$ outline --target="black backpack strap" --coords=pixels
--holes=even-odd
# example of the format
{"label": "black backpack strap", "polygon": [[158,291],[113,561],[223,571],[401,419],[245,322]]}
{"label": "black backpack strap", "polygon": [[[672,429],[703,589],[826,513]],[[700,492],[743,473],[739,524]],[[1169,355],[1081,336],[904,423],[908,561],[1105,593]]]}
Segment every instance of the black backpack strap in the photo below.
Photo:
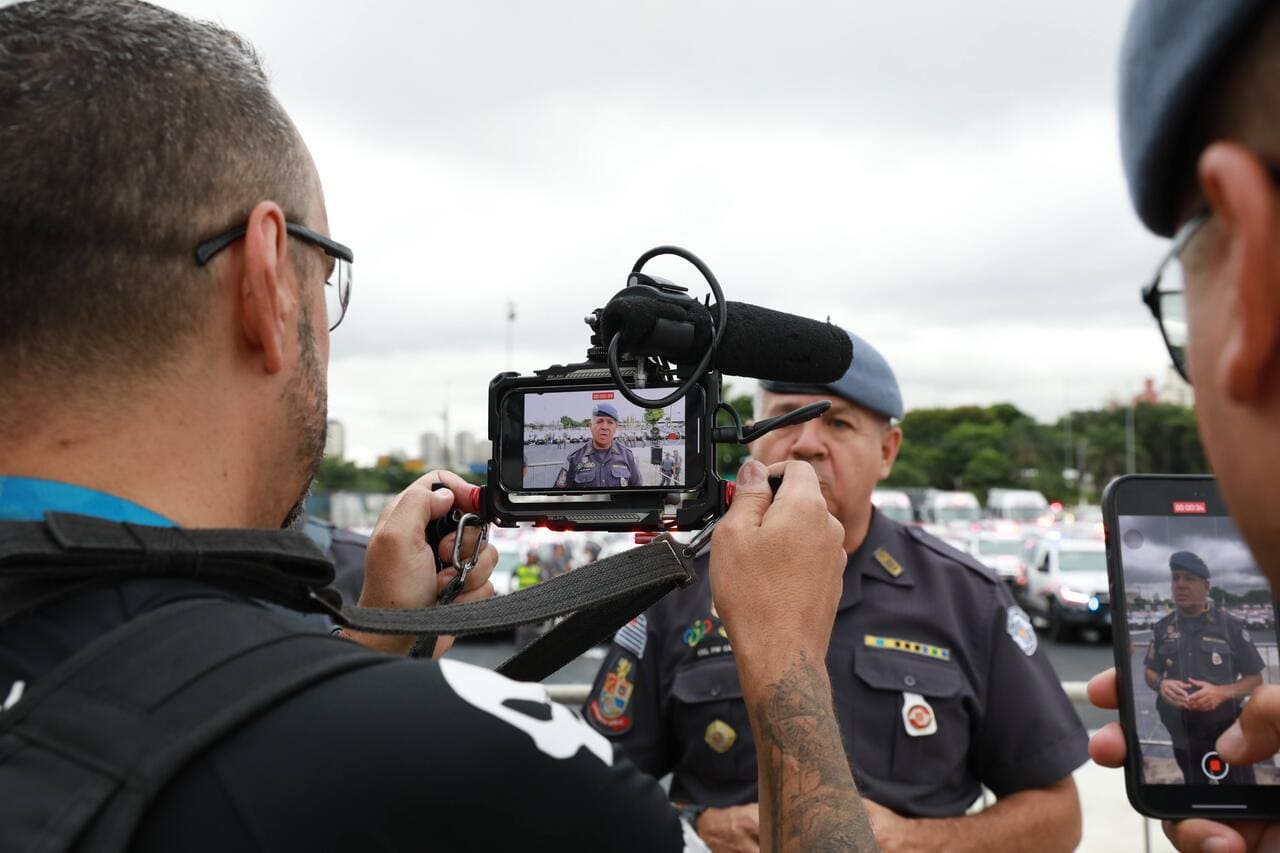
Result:
{"label": "black backpack strap", "polygon": [[112,851],[126,849],[150,801],[192,758],[255,716],[309,686],[346,671],[396,660],[320,633],[300,633],[297,617],[249,604],[214,600],[189,600],[157,609],[114,629],[48,673],[0,718],[0,850],[61,851],[73,849]]}
{"label": "black backpack strap", "polygon": [[438,634],[472,635],[573,615],[499,667],[499,672],[519,681],[541,680],[608,636],[671,590],[691,584],[695,577],[692,557],[687,547],[664,534],[652,542],[511,594],[477,602],[420,609],[381,609],[344,606],[331,588],[333,566],[304,533],[290,530],[189,530],[122,523],[49,512],[42,523],[5,523],[0,538],[0,623],[50,599],[41,596],[66,594],[71,584],[143,576],[183,576],[209,581],[253,597],[276,601],[296,610],[325,613],[340,624],[366,632],[419,635],[421,648],[431,649]]}
{"label": "black backpack strap", "polygon": [[496,671],[516,681],[541,681],[614,632],[673,589],[691,584],[695,578],[692,558],[685,554],[683,545],[666,535],[651,542],[511,594],[473,602],[417,610],[342,607],[341,621],[349,627],[373,633],[473,635],[570,615],[547,634],[500,665]]}

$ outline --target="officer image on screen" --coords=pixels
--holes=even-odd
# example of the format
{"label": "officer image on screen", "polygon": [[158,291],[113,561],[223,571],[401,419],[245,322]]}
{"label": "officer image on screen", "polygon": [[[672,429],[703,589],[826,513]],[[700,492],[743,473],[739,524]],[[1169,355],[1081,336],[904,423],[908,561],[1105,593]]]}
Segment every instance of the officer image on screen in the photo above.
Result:
{"label": "officer image on screen", "polygon": [[1241,712],[1240,701],[1262,683],[1263,662],[1243,622],[1209,600],[1210,570],[1202,558],[1191,551],[1179,551],[1170,556],[1171,588],[1175,609],[1155,624],[1153,636],[1145,658],[1145,683],[1158,694],[1157,710],[1171,737],[1174,755],[1187,784],[1252,784],[1256,781],[1252,767],[1231,767],[1217,757],[1215,742]]}
{"label": "officer image on screen", "polygon": [[641,475],[631,449],[613,440],[619,421],[618,411],[611,403],[599,402],[593,407],[591,421],[591,440],[569,454],[555,482],[555,488],[616,488],[642,485]]}

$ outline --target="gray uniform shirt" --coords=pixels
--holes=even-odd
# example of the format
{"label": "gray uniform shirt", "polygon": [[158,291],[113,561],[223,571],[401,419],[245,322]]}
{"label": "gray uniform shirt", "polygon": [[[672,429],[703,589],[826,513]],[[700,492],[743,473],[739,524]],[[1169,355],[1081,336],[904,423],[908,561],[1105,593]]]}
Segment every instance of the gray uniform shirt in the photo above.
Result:
{"label": "gray uniform shirt", "polygon": [[642,478],[633,454],[631,450],[615,441],[608,450],[599,450],[589,441],[581,447],[570,453],[556,480],[555,488],[580,488],[584,487],[615,488],[642,485]]}

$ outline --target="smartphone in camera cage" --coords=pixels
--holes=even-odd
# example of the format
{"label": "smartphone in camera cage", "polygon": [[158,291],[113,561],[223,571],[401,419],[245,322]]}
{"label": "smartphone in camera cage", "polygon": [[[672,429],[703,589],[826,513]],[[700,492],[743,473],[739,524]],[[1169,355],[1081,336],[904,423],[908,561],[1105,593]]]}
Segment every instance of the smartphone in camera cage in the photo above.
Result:
{"label": "smartphone in camera cage", "polygon": [[1121,719],[1127,743],[1126,788],[1131,803],[1140,813],[1163,819],[1207,818],[1224,819],[1280,818],[1280,761],[1274,758],[1246,767],[1232,766],[1217,753],[1215,740],[1236,720],[1257,685],[1280,683],[1280,658],[1277,654],[1277,610],[1274,595],[1231,519],[1212,476],[1130,475],[1113,481],[1102,495]]}

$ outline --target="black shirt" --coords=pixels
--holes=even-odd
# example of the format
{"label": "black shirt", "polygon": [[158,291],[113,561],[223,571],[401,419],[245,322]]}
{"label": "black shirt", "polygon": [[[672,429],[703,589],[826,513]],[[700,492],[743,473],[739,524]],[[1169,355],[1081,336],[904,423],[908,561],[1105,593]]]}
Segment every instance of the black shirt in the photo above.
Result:
{"label": "black shirt", "polygon": [[[566,708],[550,702],[539,684],[520,684],[465,663],[405,659],[338,675],[260,714],[190,763],[151,805],[130,848],[139,851],[494,849],[577,849],[604,844],[618,851],[705,849],[670,807],[659,787],[625,760],[614,760],[612,746]],[[205,597],[244,600],[212,585],[173,579],[149,579],[109,583],[32,611],[0,627],[0,702],[41,678],[61,661],[122,622],[172,602]],[[313,630],[300,616],[299,631]]]}
{"label": "black shirt", "polygon": [[[862,795],[904,815],[931,817],[962,815],[986,785],[998,796],[1055,783],[1086,760],[1087,737],[1024,613],[1004,586],[986,567],[933,537],[874,512],[864,544],[849,557],[827,660],[837,714],[854,774]],[[583,711],[589,723],[616,743],[640,768],[658,777],[673,772],[670,794],[674,801],[721,807],[757,801],[757,759],[729,639],[711,603],[706,561],[694,586],[668,596],[617,634]],[[778,595],[786,595],[786,577],[778,577]]]}

